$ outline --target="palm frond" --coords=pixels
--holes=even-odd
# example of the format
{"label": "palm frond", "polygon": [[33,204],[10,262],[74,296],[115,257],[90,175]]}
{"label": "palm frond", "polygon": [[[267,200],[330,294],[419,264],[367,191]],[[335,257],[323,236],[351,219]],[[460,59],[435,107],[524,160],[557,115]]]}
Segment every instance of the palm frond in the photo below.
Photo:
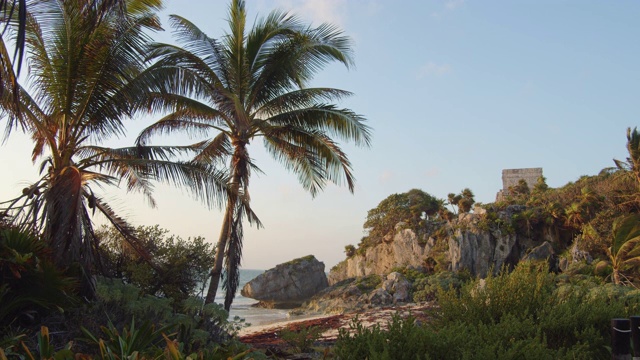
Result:
{"label": "palm frond", "polygon": [[276,115],[264,121],[276,126],[291,126],[298,127],[309,130],[319,130],[325,132],[329,135],[353,142],[357,145],[365,146],[369,146],[371,141],[371,128],[365,124],[365,118],[347,109],[338,109],[333,105],[324,105],[320,104],[312,107],[301,109],[297,109]]}
{"label": "palm frond", "polygon": [[201,146],[201,151],[193,159],[195,162],[212,164],[221,164],[226,158],[232,154],[232,148],[227,133],[220,133],[210,140],[203,142]]}
{"label": "palm frond", "polygon": [[216,130],[222,132],[226,130],[219,126],[219,119],[215,113],[206,115],[212,115],[206,119],[204,113],[198,113],[197,109],[185,109],[177,111],[166,116],[141,131],[136,140],[137,144],[145,145],[153,136],[160,135],[170,135],[177,131],[186,132],[192,136],[202,135],[201,136],[207,135],[212,130]]}
{"label": "palm frond", "polygon": [[631,214],[614,222],[614,237],[612,242],[611,253],[615,256],[623,250],[626,244],[637,240],[640,236],[640,214]]}
{"label": "palm frond", "polygon": [[242,254],[244,234],[243,229],[243,220],[245,215],[250,223],[255,224],[258,229],[262,227],[262,224],[255,214],[251,209],[248,193],[244,192],[239,195],[239,200],[237,204],[225,255],[225,275],[222,288],[226,290],[224,306],[228,312],[236,294],[240,279],[240,269]]}

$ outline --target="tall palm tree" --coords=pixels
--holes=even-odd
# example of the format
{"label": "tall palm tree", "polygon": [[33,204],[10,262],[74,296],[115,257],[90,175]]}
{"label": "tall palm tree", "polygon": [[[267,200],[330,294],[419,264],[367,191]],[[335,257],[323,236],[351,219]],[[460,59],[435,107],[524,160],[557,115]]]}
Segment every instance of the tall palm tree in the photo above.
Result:
{"label": "tall palm tree", "polygon": [[253,140],[262,139],[265,148],[288,169],[294,172],[305,189],[315,196],[328,182],[345,183],[353,191],[354,179],[348,157],[332,137],[367,146],[370,142],[370,130],[364,123],[364,118],[350,110],[337,108],[331,102],[350,95],[347,91],[330,88],[306,88],[305,84],[328,63],[337,61],[348,67],[352,66],[351,41],[334,26],[326,24],[313,28],[304,25],[295,17],[277,10],[257,21],[251,29],[246,28],[245,1],[232,0],[228,20],[230,32],[218,39],[211,38],[190,22],[178,16],[172,16],[171,21],[182,48],[159,43],[151,55],[156,59],[152,79],[166,79],[149,105],[152,109],[174,111],[140,133],[139,144],[145,144],[154,134],[186,131],[197,135],[215,133],[213,137],[199,144],[201,151],[195,160],[207,163],[224,164],[229,175],[226,207],[206,302],[214,301],[224,264],[225,309],[230,309],[238,284],[243,235],[243,217],[260,227],[260,222],[250,208],[249,185],[251,171],[258,171],[249,154],[248,146]]}
{"label": "tall palm tree", "polygon": [[[102,146],[100,141],[126,133],[122,120],[133,114],[134,104],[143,101],[149,94],[146,82],[142,81],[145,68],[144,56],[151,40],[145,32],[161,28],[155,13],[161,6],[163,0],[126,0],[126,14],[116,0],[45,0],[29,4],[26,41],[30,71],[28,85],[17,87],[20,102],[16,105],[11,94],[3,94],[1,100],[3,115],[6,119],[6,135],[17,129],[27,132],[34,141],[33,162],[40,160],[41,178],[22,192],[16,199],[0,204],[0,212],[10,213],[16,221],[42,231],[53,251],[54,258],[58,265],[76,267],[84,276],[84,289],[90,296],[93,291],[90,275],[95,266],[97,246],[90,213],[100,212],[136,247],[134,230],[105,200],[93,191],[97,187],[122,184],[129,190],[142,192],[153,206],[153,179],[193,189],[197,195],[212,202],[222,198],[226,177],[207,166],[191,162],[172,161],[174,155],[195,150],[189,147],[136,146],[116,149]],[[0,38],[0,53],[7,54],[5,43]],[[15,78],[12,66],[2,70]]]}

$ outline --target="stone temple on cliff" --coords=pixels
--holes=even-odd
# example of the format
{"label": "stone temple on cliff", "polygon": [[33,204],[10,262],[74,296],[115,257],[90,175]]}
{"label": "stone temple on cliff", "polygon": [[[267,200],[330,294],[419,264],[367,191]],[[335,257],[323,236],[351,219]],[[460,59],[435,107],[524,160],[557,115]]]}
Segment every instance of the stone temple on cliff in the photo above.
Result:
{"label": "stone temple on cliff", "polygon": [[502,176],[503,188],[498,192],[496,197],[496,201],[502,201],[505,197],[509,195],[509,188],[518,184],[521,179],[525,180],[529,188],[532,189],[536,183],[539,177],[543,176],[542,168],[523,168],[519,169],[502,169]]}

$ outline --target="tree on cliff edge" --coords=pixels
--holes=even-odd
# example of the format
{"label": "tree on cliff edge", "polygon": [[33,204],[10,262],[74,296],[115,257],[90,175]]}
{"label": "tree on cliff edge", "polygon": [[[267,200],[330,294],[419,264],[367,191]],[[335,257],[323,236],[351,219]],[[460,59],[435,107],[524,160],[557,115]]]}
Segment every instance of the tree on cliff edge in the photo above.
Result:
{"label": "tree on cliff edge", "polygon": [[423,218],[435,215],[442,207],[442,201],[419,189],[413,189],[405,193],[397,194],[392,194],[380,202],[377,207],[368,211],[367,218],[363,226],[368,233],[368,238],[381,238],[394,231],[396,225],[400,222],[406,222],[414,229],[418,228]]}
{"label": "tree on cliff edge", "polygon": [[331,103],[352,94],[346,91],[330,88],[304,88],[315,73],[331,62],[337,61],[348,67],[352,65],[350,39],[334,26],[326,24],[313,28],[303,24],[295,17],[276,11],[259,20],[247,31],[244,1],[234,0],[230,7],[228,22],[230,32],[218,39],[211,38],[186,19],[176,16],[170,17],[176,35],[183,48],[159,43],[151,55],[157,60],[150,73],[168,79],[156,91],[156,98],[152,105],[155,110],[168,110],[172,112],[142,132],[138,140],[142,145],[155,134],[183,131],[199,135],[216,134],[200,144],[201,152],[194,160],[225,166],[229,176],[225,213],[205,303],[214,302],[224,263],[223,285],[226,291],[225,308],[230,309],[238,284],[243,235],[243,219],[261,226],[250,206],[249,185],[251,171],[259,171],[248,153],[248,144],[258,137],[274,158],[296,174],[303,187],[314,196],[329,182],[344,184],[353,192],[354,180],[350,162],[334,138],[366,146],[370,144],[370,130],[364,123],[365,119],[351,110],[338,108]]}

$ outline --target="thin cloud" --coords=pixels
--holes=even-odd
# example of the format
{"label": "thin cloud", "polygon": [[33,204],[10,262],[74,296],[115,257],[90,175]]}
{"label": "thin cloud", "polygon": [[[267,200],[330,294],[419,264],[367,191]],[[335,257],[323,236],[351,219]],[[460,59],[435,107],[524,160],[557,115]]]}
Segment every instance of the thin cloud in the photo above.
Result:
{"label": "thin cloud", "polygon": [[417,75],[419,79],[429,76],[441,76],[450,73],[452,69],[451,65],[447,64],[438,64],[434,62],[429,62],[420,67]]}
{"label": "thin cloud", "polygon": [[445,3],[445,8],[450,11],[454,10],[462,6],[464,6],[463,5],[465,1],[463,0],[447,0]]}
{"label": "thin cloud", "polygon": [[465,4],[465,0],[448,0],[444,2],[444,7],[439,11],[435,11],[431,13],[432,18],[433,17],[439,17],[445,15],[445,13],[454,11],[459,8],[460,8]]}
{"label": "thin cloud", "polygon": [[381,184],[386,184],[390,182],[394,177],[394,173],[393,172],[389,170],[386,170],[380,175],[379,180]]}
{"label": "thin cloud", "polygon": [[343,27],[347,20],[347,0],[277,0],[274,7],[289,11],[303,18],[311,21],[317,25],[321,23],[329,23]]}
{"label": "thin cloud", "polygon": [[429,168],[425,173],[425,177],[430,178],[438,177],[440,173],[440,170],[437,168]]}

